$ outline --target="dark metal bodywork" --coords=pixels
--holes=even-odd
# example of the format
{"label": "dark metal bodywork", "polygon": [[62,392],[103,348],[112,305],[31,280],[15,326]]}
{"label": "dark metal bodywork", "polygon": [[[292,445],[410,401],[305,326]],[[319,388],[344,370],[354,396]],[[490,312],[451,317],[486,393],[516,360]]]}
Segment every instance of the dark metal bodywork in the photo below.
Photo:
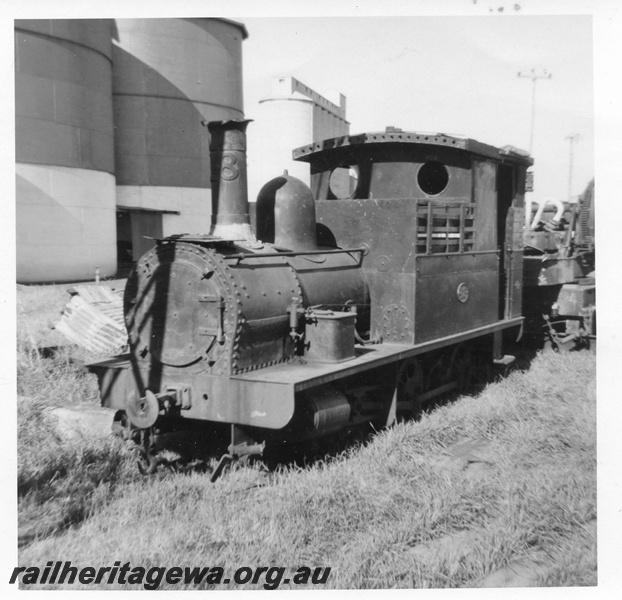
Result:
{"label": "dark metal bodywork", "polygon": [[290,335],[288,307],[294,297],[304,306],[331,303],[367,306],[368,296],[357,253],[340,252],[325,254],[319,251],[300,256],[283,256],[265,245],[252,251],[242,246],[206,239],[201,243],[189,243],[179,238],[162,242],[142,258],[128,280],[125,298],[125,310],[130,346],[130,370],[123,363],[116,365],[118,381],[111,388],[109,382],[102,386],[102,398],[105,406],[122,409],[127,402],[149,390],[158,393],[181,389],[190,389],[187,406],[181,408],[180,417],[248,425],[270,429],[283,427],[292,417],[270,383],[250,392],[246,382],[234,383],[236,375],[290,361],[297,355]]}
{"label": "dark metal bodywork", "polygon": [[[293,151],[295,157],[311,164],[313,198],[303,183],[284,175],[266,186],[256,217],[269,240],[235,239],[249,230],[247,201],[215,200],[214,230],[209,235],[175,236],[163,240],[139,261],[126,286],[125,311],[131,355],[91,366],[99,376],[103,404],[122,410],[139,398],[157,396],[164,415],[250,427],[255,432],[289,432],[296,439],[296,426],[316,436],[385,415],[401,392],[397,382],[405,364],[416,375],[415,358],[435,360],[449,373],[459,362],[460,354],[449,349],[461,343],[489,336],[499,341],[502,330],[521,325],[522,229],[526,169],[533,161],[521,153],[451,136],[398,132],[338,138]],[[232,156],[211,160],[221,170],[219,192],[245,187],[235,178],[243,172],[241,127],[225,124],[233,139],[215,140]],[[456,385],[444,377],[426,373],[425,398]],[[297,213],[301,213],[301,227],[291,230]],[[311,229],[316,211],[317,235]]]}
{"label": "dark metal bodywork", "polygon": [[[392,343],[417,344],[460,333],[521,315],[522,237],[526,169],[532,162],[530,158],[514,152],[501,150],[467,139],[441,135],[393,132],[339,138],[294,150],[294,157],[310,163],[321,240],[344,247],[364,243],[370,248],[363,265],[370,286],[371,306],[371,335]],[[356,168],[359,179],[357,189],[347,198],[336,198],[330,187],[331,172],[339,168]],[[425,193],[419,175],[426,164],[441,164],[447,169],[447,182],[438,194]],[[398,196],[378,196],[382,192]]]}

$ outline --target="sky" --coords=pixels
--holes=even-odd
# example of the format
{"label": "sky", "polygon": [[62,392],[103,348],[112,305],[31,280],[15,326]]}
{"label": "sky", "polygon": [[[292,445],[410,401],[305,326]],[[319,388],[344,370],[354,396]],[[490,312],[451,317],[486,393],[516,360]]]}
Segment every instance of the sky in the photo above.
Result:
{"label": "sky", "polygon": [[499,147],[508,144],[529,150],[532,121],[532,80],[517,74],[551,72],[552,78],[536,80],[534,135],[533,148],[536,196],[568,199],[570,178],[570,135],[580,134],[573,146],[572,195],[580,194],[594,175],[594,128],[592,19],[590,15],[498,15],[487,16],[401,16],[241,18],[250,35],[243,45],[245,110],[247,118],[253,118],[260,99],[268,95],[272,78],[289,74],[331,100],[339,92],[347,97],[347,115],[351,133],[383,130],[390,124],[406,130],[461,134]]}

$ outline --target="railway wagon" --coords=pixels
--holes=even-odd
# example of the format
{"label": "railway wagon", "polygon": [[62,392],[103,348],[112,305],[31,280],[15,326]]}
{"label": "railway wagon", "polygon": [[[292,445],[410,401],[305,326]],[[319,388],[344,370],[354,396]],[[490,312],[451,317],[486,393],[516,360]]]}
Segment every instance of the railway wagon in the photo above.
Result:
{"label": "railway wagon", "polygon": [[464,137],[407,132],[392,128],[384,132],[340,137],[296,149],[293,158],[310,163],[311,187],[285,173],[264,185],[256,202],[256,229],[251,228],[246,183],[246,121],[209,122],[213,224],[209,233],[176,235],[162,239],[138,261],[127,281],[124,305],[130,353],[94,363],[89,367],[98,375],[103,405],[117,409],[118,426],[139,443],[145,473],[156,468],[155,442],[159,431],[204,423],[220,423],[230,426],[231,443],[213,476],[232,458],[262,453],[266,445],[323,436],[369,423],[389,426],[397,417],[417,414],[426,401],[466,383],[479,360],[502,363],[512,360],[502,352],[502,332],[522,325],[521,303],[525,177],[532,158],[513,147],[496,148]]}
{"label": "railway wagon", "polygon": [[524,235],[525,252],[523,285],[527,297],[523,309],[526,336],[558,351],[567,351],[587,348],[596,351],[596,310],[594,193],[595,185],[593,179],[575,203],[565,203],[553,197],[546,197],[537,202],[527,202]]}

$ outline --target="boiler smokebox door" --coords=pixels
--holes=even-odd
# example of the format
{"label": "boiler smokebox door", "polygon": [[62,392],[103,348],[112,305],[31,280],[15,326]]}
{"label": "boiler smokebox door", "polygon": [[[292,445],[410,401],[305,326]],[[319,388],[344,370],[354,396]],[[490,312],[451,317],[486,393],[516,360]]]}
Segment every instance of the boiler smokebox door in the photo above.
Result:
{"label": "boiler smokebox door", "polygon": [[[221,319],[219,303],[219,286],[217,280],[204,281],[204,270],[178,256],[176,261],[159,264],[142,290],[138,289],[136,308],[133,319],[139,338],[139,349],[146,348],[151,355],[163,364],[180,367],[195,363],[208,356],[218,352],[214,347]],[[205,302],[206,298],[216,300]]]}

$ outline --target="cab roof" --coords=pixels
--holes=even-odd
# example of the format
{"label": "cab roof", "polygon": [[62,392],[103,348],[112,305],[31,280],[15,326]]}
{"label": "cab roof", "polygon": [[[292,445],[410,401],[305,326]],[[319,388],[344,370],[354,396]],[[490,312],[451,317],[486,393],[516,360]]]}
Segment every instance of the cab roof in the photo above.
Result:
{"label": "cab roof", "polygon": [[500,148],[479,142],[473,139],[460,136],[440,133],[408,132],[392,128],[388,128],[386,132],[372,132],[353,135],[346,135],[312,143],[293,150],[293,159],[310,163],[314,161],[321,152],[338,153],[340,148],[355,146],[381,144],[408,144],[442,146],[455,148],[486,157],[518,163],[528,166],[533,165],[533,160],[528,152],[512,146],[504,146]]}

